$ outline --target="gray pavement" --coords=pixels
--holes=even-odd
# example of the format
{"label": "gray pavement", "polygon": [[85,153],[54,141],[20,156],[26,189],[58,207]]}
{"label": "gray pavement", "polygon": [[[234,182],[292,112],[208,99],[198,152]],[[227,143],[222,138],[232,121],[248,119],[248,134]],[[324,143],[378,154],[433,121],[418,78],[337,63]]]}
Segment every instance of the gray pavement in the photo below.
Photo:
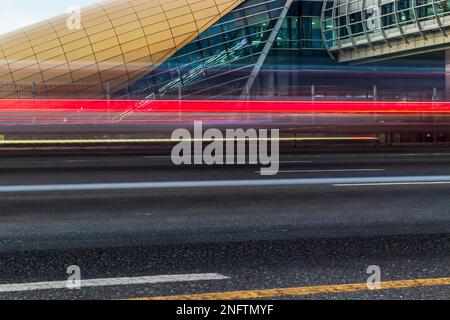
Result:
{"label": "gray pavement", "polygon": [[[37,298],[41,299],[62,298],[101,299],[128,298],[310,286],[365,282],[368,276],[366,270],[369,265],[380,265],[383,280],[397,280],[450,277],[450,184],[442,180],[440,184],[349,185],[343,186],[328,184],[194,188],[89,190],[40,192],[0,193],[0,291],[3,284],[22,284],[65,280],[67,266],[80,265],[83,279],[88,279],[216,273],[228,279],[133,285],[115,285],[81,289],[33,290],[0,293],[0,298],[17,299]],[[131,156],[101,157],[0,158],[0,185],[64,184],[169,181],[267,179],[257,175],[255,167],[173,167],[166,157]],[[450,153],[436,150],[427,152],[319,154],[286,155],[281,158],[281,173],[269,179],[320,179],[324,178],[442,176],[450,175]],[[370,299],[375,298],[448,299],[450,288],[447,284],[400,289],[311,295],[292,295],[284,298]]]}

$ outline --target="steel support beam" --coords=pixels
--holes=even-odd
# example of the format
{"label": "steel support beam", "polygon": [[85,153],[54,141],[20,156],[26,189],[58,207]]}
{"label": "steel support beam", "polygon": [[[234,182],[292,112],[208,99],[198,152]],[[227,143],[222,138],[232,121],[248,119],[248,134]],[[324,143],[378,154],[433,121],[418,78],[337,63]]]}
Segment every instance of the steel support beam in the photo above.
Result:
{"label": "steel support beam", "polygon": [[399,8],[398,1],[396,0],[394,2],[394,8],[396,19],[396,21],[397,27],[400,33],[401,37],[406,44],[409,44],[409,42],[406,38],[404,34],[404,31],[401,20],[401,16],[399,12]]}
{"label": "steel support beam", "polygon": [[[329,1],[330,0],[323,0],[320,23],[321,25],[321,34],[324,45],[329,55],[333,60],[337,60],[335,56],[330,52],[330,47],[328,44],[328,40],[326,36],[327,29],[325,19],[325,12],[327,9],[327,5]],[[333,38],[334,36],[335,30],[332,30]]]}
{"label": "steel support beam", "polygon": [[263,49],[249,77],[241,95],[242,99],[248,98],[250,94],[250,91],[264,63],[276,37],[282,25],[293,2],[293,0],[287,0],[277,21],[266,43],[265,44]]}
{"label": "steel support beam", "polygon": [[364,34],[369,45],[371,49],[375,51],[375,49],[371,42],[371,40],[369,36],[367,25],[366,8],[366,0],[362,0],[361,7],[361,21],[363,29]]}
{"label": "steel support beam", "polygon": [[436,21],[437,24],[440,30],[445,37],[447,37],[448,36],[446,31],[443,28],[443,23],[441,19],[442,17],[439,15],[436,4],[436,0],[432,0],[432,5],[434,14]]}

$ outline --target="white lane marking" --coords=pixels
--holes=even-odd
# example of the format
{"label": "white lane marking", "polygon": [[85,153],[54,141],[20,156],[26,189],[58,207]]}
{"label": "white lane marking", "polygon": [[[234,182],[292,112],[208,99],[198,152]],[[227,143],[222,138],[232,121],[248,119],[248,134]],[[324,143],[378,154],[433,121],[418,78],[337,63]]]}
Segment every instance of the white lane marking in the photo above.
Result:
{"label": "white lane marking", "polygon": [[[362,172],[381,171],[386,171],[386,169],[380,169],[382,168],[378,169],[321,169],[301,170],[280,170],[277,172],[282,173],[313,173],[332,172]],[[254,173],[261,173],[258,171]]]}
{"label": "white lane marking", "polygon": [[195,181],[178,181],[156,182],[140,182],[118,183],[101,183],[79,184],[64,184],[42,185],[14,185],[0,186],[0,192],[31,192],[54,191],[78,191],[101,190],[127,190],[150,189],[196,188],[223,187],[246,187],[275,186],[325,185],[348,184],[384,183],[413,182],[450,182],[450,176],[438,175],[440,176],[396,176],[374,177],[353,177],[331,178],[309,178],[287,179],[258,179],[236,180],[217,180]]}
{"label": "white lane marking", "polygon": [[[403,157],[427,156],[450,156],[450,153],[396,153],[383,153],[380,153],[376,154],[324,154],[323,157],[331,158],[340,157],[368,157],[366,156],[375,157],[394,157],[398,156]],[[294,157],[296,156],[291,156]],[[304,156],[307,157],[309,156]]]}
{"label": "white lane marking", "polygon": [[438,184],[436,185],[443,184],[450,184],[450,181],[435,181],[431,182],[401,182],[381,183],[370,183],[350,184],[333,184],[333,186],[338,187],[342,187],[361,186],[385,186],[406,185],[427,185]]}
{"label": "white lane marking", "polygon": [[[229,277],[214,273],[205,273],[203,274],[191,274],[169,275],[138,277],[108,278],[99,279],[81,280],[81,288],[89,287],[120,286],[163,283],[186,282],[200,281],[219,280],[229,279]],[[62,289],[67,289],[67,281],[52,281],[50,282],[20,283],[18,284],[4,284],[0,285],[0,292],[17,292],[41,290]]]}

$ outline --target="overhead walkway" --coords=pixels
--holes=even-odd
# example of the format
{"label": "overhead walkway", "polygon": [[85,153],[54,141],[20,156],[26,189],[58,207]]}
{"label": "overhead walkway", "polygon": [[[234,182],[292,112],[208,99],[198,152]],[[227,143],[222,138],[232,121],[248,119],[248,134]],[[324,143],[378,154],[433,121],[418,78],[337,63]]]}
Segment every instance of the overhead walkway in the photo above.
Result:
{"label": "overhead walkway", "polygon": [[321,27],[324,43],[330,55],[340,62],[362,63],[450,48],[450,0],[336,0],[332,1],[324,0],[322,11]]}

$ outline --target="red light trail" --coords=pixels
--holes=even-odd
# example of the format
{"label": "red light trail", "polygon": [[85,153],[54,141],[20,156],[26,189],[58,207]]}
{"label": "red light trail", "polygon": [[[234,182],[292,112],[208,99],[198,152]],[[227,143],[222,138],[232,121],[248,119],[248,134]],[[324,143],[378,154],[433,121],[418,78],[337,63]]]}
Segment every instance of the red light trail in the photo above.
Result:
{"label": "red light trail", "polygon": [[337,101],[260,101],[254,100],[250,101],[214,100],[184,100],[180,101],[174,100],[95,100],[41,99],[0,99],[0,112],[93,112],[104,113],[108,112],[119,113],[134,112],[157,113],[171,113],[175,112],[188,113],[289,113],[297,114],[306,113],[340,113],[344,114],[357,113],[409,113],[450,113],[450,102],[399,102]]}

